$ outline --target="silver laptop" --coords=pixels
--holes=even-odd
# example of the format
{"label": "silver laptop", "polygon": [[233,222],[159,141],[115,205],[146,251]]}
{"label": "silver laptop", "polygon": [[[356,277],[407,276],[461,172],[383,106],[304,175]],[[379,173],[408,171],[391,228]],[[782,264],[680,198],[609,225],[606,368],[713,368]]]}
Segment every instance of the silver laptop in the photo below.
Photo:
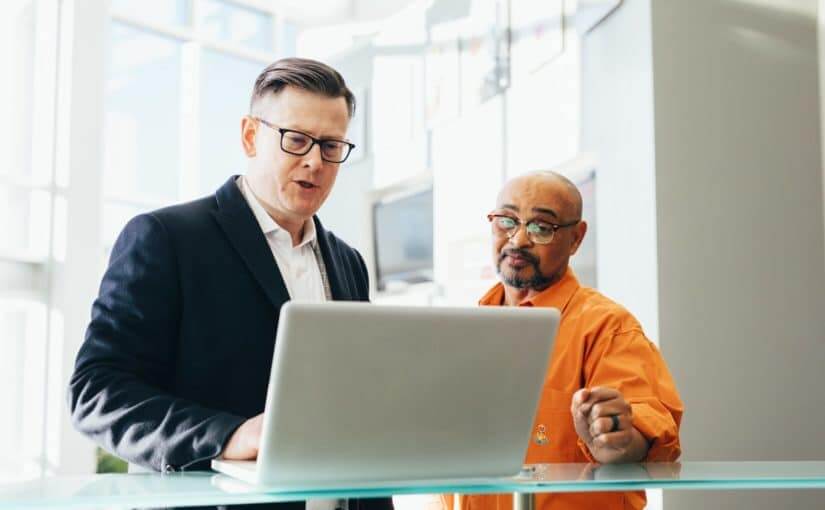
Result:
{"label": "silver laptop", "polygon": [[402,486],[426,481],[441,482],[516,475],[522,467],[559,319],[559,311],[548,308],[502,307],[442,308],[372,305],[367,303],[339,302],[308,305],[289,302],[281,310],[263,423],[262,439],[257,461],[212,461],[213,469],[248,482],[289,490],[368,486]]}

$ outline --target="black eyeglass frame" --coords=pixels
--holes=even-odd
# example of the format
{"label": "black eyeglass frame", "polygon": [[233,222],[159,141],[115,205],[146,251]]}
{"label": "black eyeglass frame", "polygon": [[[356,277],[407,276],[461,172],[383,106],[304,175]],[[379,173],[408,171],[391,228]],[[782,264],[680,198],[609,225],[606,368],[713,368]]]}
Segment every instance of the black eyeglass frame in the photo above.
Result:
{"label": "black eyeglass frame", "polygon": [[[338,160],[332,160],[325,157],[323,149],[320,152],[322,160],[326,162],[339,164],[345,162],[356,146],[355,144],[344,140],[325,138],[316,138],[309,134],[298,130],[283,128],[271,123],[260,117],[251,117],[268,127],[279,132],[281,138],[280,143],[281,150],[291,155],[302,156],[308,154],[316,144],[322,147],[321,143],[328,142],[333,142],[345,144],[348,148],[342,159]],[[313,142],[302,152],[297,152],[288,150],[283,146],[284,135],[287,133],[296,133],[309,138]]]}

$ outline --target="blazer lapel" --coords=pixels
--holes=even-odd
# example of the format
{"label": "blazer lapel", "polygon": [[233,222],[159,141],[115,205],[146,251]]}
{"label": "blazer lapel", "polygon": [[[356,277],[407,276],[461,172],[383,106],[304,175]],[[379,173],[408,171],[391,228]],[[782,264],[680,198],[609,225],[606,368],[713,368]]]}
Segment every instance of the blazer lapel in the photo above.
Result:
{"label": "blazer lapel", "polygon": [[212,213],[230,241],[272,304],[277,309],[290,298],[282,276],[270,248],[262,231],[246,201],[235,182],[237,176],[233,176],[215,193],[219,209]]}
{"label": "blazer lapel", "polygon": [[316,229],[316,236],[324,262],[330,287],[334,300],[352,300],[353,296],[345,282],[342,279],[342,264],[339,258],[332,253],[327,237],[327,233],[321,224],[319,218],[313,217]]}

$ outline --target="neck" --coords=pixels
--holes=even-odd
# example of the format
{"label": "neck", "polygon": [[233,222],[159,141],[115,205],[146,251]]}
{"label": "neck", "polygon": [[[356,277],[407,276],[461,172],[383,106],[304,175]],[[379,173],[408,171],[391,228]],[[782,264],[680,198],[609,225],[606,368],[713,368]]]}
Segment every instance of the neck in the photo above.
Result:
{"label": "neck", "polygon": [[247,177],[247,188],[253,195],[266,212],[278,225],[289,233],[292,240],[293,246],[297,246],[302,241],[304,233],[304,228],[307,220],[298,218],[285,214],[273,207],[259,196],[254,190],[253,186],[249,185],[250,181]]}
{"label": "neck", "polygon": [[505,292],[504,301],[506,306],[517,306],[531,299],[543,291],[544,289],[539,290],[531,289],[521,289],[509,286],[505,284],[504,287]]}
{"label": "neck", "polygon": [[297,220],[286,218],[278,215],[276,211],[272,211],[268,207],[264,206],[265,209],[270,216],[278,225],[289,233],[291,237],[293,246],[297,246],[303,239],[306,220]]}
{"label": "neck", "polygon": [[529,295],[530,289],[520,289],[508,286],[509,285],[504,284],[504,304],[508,306],[517,306],[521,303],[530,297]]}
{"label": "neck", "polygon": [[298,245],[303,240],[304,232],[304,227],[305,223],[301,223],[300,227],[296,228],[283,225],[276,219],[275,221],[285,229],[289,232],[292,240],[293,247]]}

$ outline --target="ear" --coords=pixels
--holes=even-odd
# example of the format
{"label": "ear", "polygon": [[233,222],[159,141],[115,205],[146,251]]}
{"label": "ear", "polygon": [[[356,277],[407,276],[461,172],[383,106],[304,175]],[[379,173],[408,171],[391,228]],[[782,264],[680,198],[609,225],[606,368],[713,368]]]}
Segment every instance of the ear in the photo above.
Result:
{"label": "ear", "polygon": [[241,121],[241,127],[242,143],[246,156],[251,158],[256,156],[256,134],[259,123],[253,118],[249,116],[244,116]]}
{"label": "ear", "polygon": [[577,251],[583,240],[586,234],[587,230],[587,223],[582,220],[576,225],[571,229],[574,237],[573,242],[571,247],[570,256],[574,255]]}

